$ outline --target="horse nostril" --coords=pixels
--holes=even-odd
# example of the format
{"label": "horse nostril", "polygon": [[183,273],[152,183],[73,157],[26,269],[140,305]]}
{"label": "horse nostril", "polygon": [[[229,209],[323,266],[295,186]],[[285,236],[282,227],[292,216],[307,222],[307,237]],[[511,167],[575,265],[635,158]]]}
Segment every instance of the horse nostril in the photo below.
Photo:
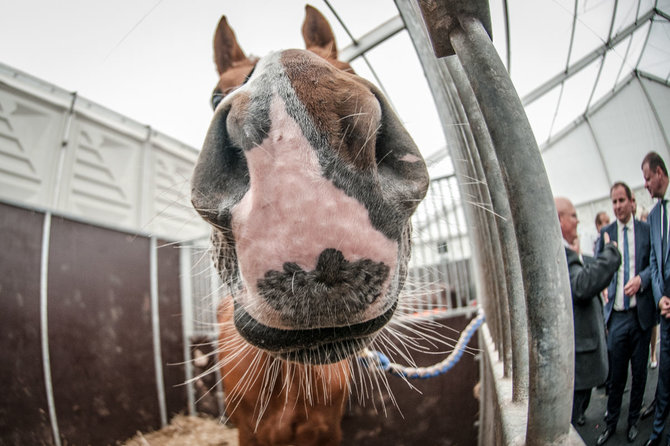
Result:
{"label": "horse nostril", "polygon": [[283,262],[282,271],[272,270],[266,271],[263,277],[258,279],[256,283],[258,293],[270,307],[278,312],[281,323],[294,329],[350,325],[352,321],[361,322],[365,316],[365,311],[381,297],[385,291],[385,283],[390,273],[389,267],[382,262],[365,259],[350,261],[345,258],[344,254],[336,249],[326,249],[319,254],[316,266],[311,270],[305,270],[295,262]]}
{"label": "horse nostril", "polygon": [[315,269],[317,273],[316,280],[326,285],[332,286],[342,280],[342,266],[346,263],[348,263],[341,252],[335,249],[330,248],[323,251],[320,255]]}
{"label": "horse nostril", "polygon": [[303,271],[301,267],[297,264],[293,262],[287,262],[283,264],[283,268],[286,273],[291,274],[301,272]]}

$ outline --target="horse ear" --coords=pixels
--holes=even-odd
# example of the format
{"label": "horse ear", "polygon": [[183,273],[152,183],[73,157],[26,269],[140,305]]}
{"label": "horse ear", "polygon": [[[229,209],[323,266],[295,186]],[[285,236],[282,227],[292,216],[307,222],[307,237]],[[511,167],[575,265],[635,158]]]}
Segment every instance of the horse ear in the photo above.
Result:
{"label": "horse ear", "polygon": [[244,53],[238,43],[235,34],[228,24],[225,16],[222,16],[217,27],[214,37],[214,57],[218,72],[220,75],[229,69],[236,63],[247,59]]}
{"label": "horse ear", "polygon": [[322,14],[317,9],[307,4],[305,7],[306,16],[302,28],[302,32],[307,51],[308,49],[326,58],[337,59],[338,53],[333,32],[328,22]]}

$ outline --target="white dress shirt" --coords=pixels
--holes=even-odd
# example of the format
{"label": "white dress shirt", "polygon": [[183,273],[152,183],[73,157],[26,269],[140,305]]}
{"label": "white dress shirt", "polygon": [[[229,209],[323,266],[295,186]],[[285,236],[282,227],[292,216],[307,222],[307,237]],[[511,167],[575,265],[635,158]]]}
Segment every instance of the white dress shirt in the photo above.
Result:
{"label": "white dress shirt", "polygon": [[[625,309],[624,304],[624,253],[624,233],[623,229],[625,225],[628,229],[627,233],[629,260],[629,280],[636,276],[635,265],[635,242],[634,219],[632,215],[627,224],[623,223],[617,219],[617,246],[621,256],[622,262],[617,273],[617,281],[616,294],[613,306],[614,311],[620,311]],[[629,297],[629,308],[636,307],[636,300],[635,295]]]}

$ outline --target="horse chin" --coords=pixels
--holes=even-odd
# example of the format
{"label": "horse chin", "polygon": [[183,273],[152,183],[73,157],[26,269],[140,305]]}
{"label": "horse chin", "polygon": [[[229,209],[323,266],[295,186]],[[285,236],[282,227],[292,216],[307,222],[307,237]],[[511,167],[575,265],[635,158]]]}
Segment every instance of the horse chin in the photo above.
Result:
{"label": "horse chin", "polygon": [[374,336],[367,336],[362,338],[343,340],[335,342],[323,344],[313,348],[301,349],[275,353],[272,355],[284,360],[296,363],[315,365],[323,365],[336,363],[342,361],[365,348],[371,343]]}
{"label": "horse chin", "polygon": [[281,329],[267,326],[257,321],[235,302],[234,317],[236,330],[250,344],[269,353],[273,356],[292,362],[317,365],[335,363],[349,358],[369,345],[380,330],[390,321],[397,307],[397,300],[390,308],[380,315],[372,319],[357,324],[345,326],[323,327],[308,329]]}

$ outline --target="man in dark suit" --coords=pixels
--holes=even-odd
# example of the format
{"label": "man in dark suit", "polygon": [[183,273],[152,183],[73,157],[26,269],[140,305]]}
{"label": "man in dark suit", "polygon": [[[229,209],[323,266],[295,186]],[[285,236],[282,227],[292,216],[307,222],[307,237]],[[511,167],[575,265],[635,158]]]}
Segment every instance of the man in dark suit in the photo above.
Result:
{"label": "man in dark suit", "polygon": [[577,234],[578,221],[575,208],[568,199],[557,197],[555,202],[564,243],[569,274],[573,306],[575,350],[575,373],[572,423],[576,425],[583,416],[585,402],[589,399],[592,388],[602,384],[607,377],[608,365],[605,338],[602,304],[599,294],[610,282],[612,277],[618,269],[621,262],[621,257],[615,243],[610,242],[608,234],[604,234],[603,250],[590,262],[584,263],[578,249]]}
{"label": "man in dark suit", "polygon": [[[597,445],[601,446],[615,433],[628,374],[629,362],[632,370],[632,382],[629,407],[627,436],[628,442],[633,442],[639,434],[638,422],[645,389],[647,374],[647,362],[651,329],[656,321],[655,306],[651,286],[651,270],[649,266],[650,250],[650,233],[648,224],[635,219],[633,215],[633,205],[631,189],[624,183],[618,182],[611,187],[610,194],[616,221],[601,230],[601,240],[606,233],[612,241],[616,241],[623,260],[618,272],[613,277],[607,290],[608,297],[604,310],[604,318],[607,329],[608,350],[610,361],[610,380],[607,406],[606,427],[597,440]],[[598,251],[604,248],[601,242]]]}
{"label": "man in dark suit", "polygon": [[652,273],[652,287],[655,304],[660,314],[660,334],[661,340],[659,373],[655,400],[656,406],[652,432],[646,445],[651,446],[659,445],[668,413],[670,394],[670,262],[668,256],[668,208],[667,204],[669,179],[667,169],[663,160],[656,152],[650,152],[644,158],[641,166],[645,182],[645,187],[653,198],[659,198],[658,202],[650,212],[647,220],[650,226],[651,246],[650,265]]}

